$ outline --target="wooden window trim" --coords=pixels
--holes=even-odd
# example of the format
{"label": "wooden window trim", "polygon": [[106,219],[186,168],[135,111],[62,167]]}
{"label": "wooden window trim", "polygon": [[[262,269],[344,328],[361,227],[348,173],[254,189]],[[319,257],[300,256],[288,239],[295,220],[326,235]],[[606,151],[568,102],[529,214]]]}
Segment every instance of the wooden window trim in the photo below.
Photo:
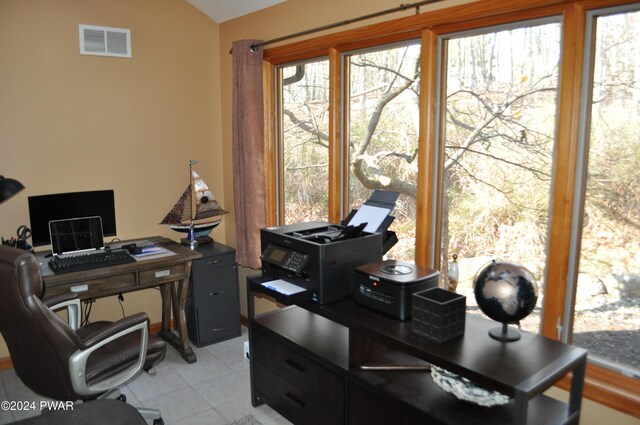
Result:
{"label": "wooden window trim", "polygon": [[[420,190],[417,202],[416,229],[416,256],[415,260],[417,264],[435,269],[436,261],[434,256],[430,257],[432,240],[435,247],[439,247],[440,241],[440,232],[435,231],[440,225],[440,214],[434,214],[435,211],[440,211],[441,193],[441,173],[433,170],[441,170],[443,165],[443,156],[435,146],[441,138],[441,134],[437,134],[437,128],[443,129],[443,122],[437,123],[437,117],[436,104],[443,102],[443,96],[437,92],[438,60],[438,35],[430,30],[424,30],[422,36],[421,67],[420,107],[421,115],[419,134],[419,147],[426,147],[418,149],[418,187],[436,188],[436,195],[423,194]],[[440,249],[435,248],[433,255]]]}
{"label": "wooden window trim", "polygon": [[273,94],[277,92],[276,85],[275,67],[270,62],[263,61],[263,88],[264,110],[264,133],[265,141],[264,158],[266,166],[265,169],[266,193],[267,219],[268,226],[273,226],[277,225],[277,211],[281,206],[277,205],[278,201],[277,192],[277,185],[281,178],[277,176],[275,165],[278,160],[276,156],[276,145],[279,137],[276,133],[276,128],[275,121],[281,112],[276,113],[275,107],[276,101]]}
{"label": "wooden window trim", "polygon": [[[348,117],[341,107],[339,90],[343,88],[339,70],[342,65],[342,52],[419,38],[422,42],[421,116],[420,136],[419,167],[418,182],[423,187],[440,187],[438,176],[429,170],[441,165],[442,159],[433,152],[440,135],[435,134],[436,124],[435,106],[438,95],[435,88],[437,35],[492,26],[525,20],[555,16],[563,16],[562,52],[578,52],[563,55],[558,108],[558,137],[556,149],[551,218],[547,272],[547,286],[553,288],[545,294],[544,314],[541,334],[557,340],[556,318],[564,315],[571,231],[578,138],[579,101],[581,94],[582,62],[586,13],[590,10],[634,3],[638,0],[515,0],[508,2],[500,0],[484,0],[476,2],[445,8],[266,49],[264,53],[267,73],[276,65],[330,55],[330,76],[331,156],[344,154],[344,147],[339,143],[343,129],[339,127]],[[583,396],[636,417],[640,417],[640,393],[637,380],[589,363]],[[440,222],[439,214],[434,214],[434,202],[438,202],[429,191],[421,190],[418,201],[416,240],[416,262],[434,267],[438,257],[429,248],[430,241],[437,237],[435,230]],[[346,182],[340,180],[340,173],[348,171],[345,164],[339,164],[334,156],[330,161],[329,218],[333,220],[341,216],[340,198]],[[272,184],[268,201],[271,208],[275,208],[274,172],[266,180]],[[265,98],[267,107],[273,100],[273,90]],[[275,143],[273,136],[267,136],[266,143]],[[568,381],[562,381],[558,386],[568,388]],[[272,161],[278,160],[272,155],[265,159]]]}
{"label": "wooden window trim", "polygon": [[[594,364],[588,363],[587,365],[583,396],[593,401],[630,415],[640,418],[640,390],[637,379],[612,372],[612,371]],[[566,376],[555,385],[565,390],[569,391],[571,387],[571,376]]]}
{"label": "wooden window trim", "polygon": [[341,140],[344,129],[342,124],[346,118],[341,107],[341,94],[344,89],[342,85],[342,55],[338,50],[331,48],[329,51],[329,112],[330,116],[329,125],[329,195],[328,200],[329,206],[328,217],[330,223],[339,223],[342,218],[342,213],[341,200],[343,191],[343,187],[346,183],[342,182],[341,176],[343,173],[343,163],[342,159],[345,153]]}

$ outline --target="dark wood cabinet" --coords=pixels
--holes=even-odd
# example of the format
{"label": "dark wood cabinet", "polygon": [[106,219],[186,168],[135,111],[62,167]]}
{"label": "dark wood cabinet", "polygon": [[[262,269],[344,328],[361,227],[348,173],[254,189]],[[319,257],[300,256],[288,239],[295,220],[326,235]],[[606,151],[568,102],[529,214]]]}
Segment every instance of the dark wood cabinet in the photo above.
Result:
{"label": "dark wood cabinet", "polygon": [[[503,343],[491,339],[486,332],[496,324],[484,318],[468,315],[464,337],[439,344],[425,339],[411,331],[411,323],[399,321],[379,314],[356,303],[350,298],[321,306],[311,303],[287,307],[253,317],[253,292],[263,292],[278,299],[278,295],[269,293],[259,282],[248,278],[248,302],[251,366],[252,404],[257,405],[265,402],[295,424],[337,423],[359,425],[392,424],[477,425],[538,425],[579,423],[586,354],[585,350],[527,333],[516,343]],[[467,378],[482,387],[502,392],[510,397],[510,403],[501,406],[485,407],[459,400],[436,385],[428,372],[416,370],[392,371],[368,370],[359,367],[366,364],[403,365],[424,365],[428,363],[434,364]],[[563,403],[542,393],[568,373],[573,373],[569,403]]]}
{"label": "dark wood cabinet", "polygon": [[[287,334],[301,343],[293,345],[290,340],[274,332],[271,327],[254,327],[251,336],[252,380],[255,384],[252,395],[261,402],[265,402],[294,423],[320,425],[344,424],[345,394],[345,382],[341,367],[331,364],[331,359],[340,359],[342,349],[333,346],[335,332],[344,333],[345,328],[336,328],[332,322],[319,317],[313,323],[305,322],[308,326],[306,330],[299,328],[300,320],[306,320],[294,310],[291,315],[284,314],[282,324],[290,328]],[[323,340],[329,343],[325,347]],[[313,348],[313,353],[306,349]]]}
{"label": "dark wood cabinet", "polygon": [[430,418],[425,418],[421,420],[418,414],[407,411],[388,402],[388,398],[376,395],[368,389],[360,385],[356,381],[351,381],[349,386],[348,399],[348,415],[345,422],[351,425],[418,425],[423,424],[436,425],[442,423]]}
{"label": "dark wood cabinet", "polygon": [[241,335],[240,309],[238,285],[238,275],[234,249],[215,242],[212,244],[200,245],[195,250],[203,255],[201,259],[193,261],[190,281],[190,285],[186,308],[187,325],[190,339],[195,345],[200,347]]}
{"label": "dark wood cabinet", "polygon": [[269,368],[257,361],[254,372],[256,377],[256,390],[262,394],[268,404],[283,415],[288,418],[294,423],[300,423],[318,425],[336,425],[343,424],[343,416],[339,414],[324,402],[322,398],[316,398],[311,395],[308,387],[303,389],[292,382],[284,379]]}

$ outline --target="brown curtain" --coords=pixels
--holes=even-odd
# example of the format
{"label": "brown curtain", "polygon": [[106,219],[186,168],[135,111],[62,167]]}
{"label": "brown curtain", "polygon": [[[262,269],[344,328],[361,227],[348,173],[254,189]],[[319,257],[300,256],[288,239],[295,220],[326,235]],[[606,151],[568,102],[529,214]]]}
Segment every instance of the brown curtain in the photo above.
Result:
{"label": "brown curtain", "polygon": [[265,177],[264,170],[264,129],[262,67],[263,55],[262,48],[252,52],[251,45],[257,40],[242,40],[233,42],[232,50],[233,60],[233,137],[232,141],[235,226],[237,261],[240,265],[256,269],[260,269],[260,229],[266,226],[267,222]]}

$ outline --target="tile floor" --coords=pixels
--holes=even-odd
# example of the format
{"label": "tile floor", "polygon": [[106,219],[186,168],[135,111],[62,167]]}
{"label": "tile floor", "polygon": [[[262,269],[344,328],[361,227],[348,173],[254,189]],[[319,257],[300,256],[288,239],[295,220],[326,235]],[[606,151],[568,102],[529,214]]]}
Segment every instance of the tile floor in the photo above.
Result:
{"label": "tile floor", "polygon": [[[168,346],[165,359],[156,366],[157,375],[142,374],[121,389],[127,396],[128,402],[134,406],[142,406],[160,409],[166,425],[219,425],[228,424],[250,413],[264,425],[286,425],[290,423],[265,404],[255,408],[250,405],[250,393],[249,362],[243,355],[243,344],[247,339],[247,329],[242,327],[242,336],[201,348],[193,347],[198,360],[193,364],[187,364],[172,347]],[[0,401],[38,401],[47,399],[35,394],[23,384],[12,369],[0,371]],[[20,419],[39,414],[39,410],[11,411],[0,410],[0,424],[7,424]]]}

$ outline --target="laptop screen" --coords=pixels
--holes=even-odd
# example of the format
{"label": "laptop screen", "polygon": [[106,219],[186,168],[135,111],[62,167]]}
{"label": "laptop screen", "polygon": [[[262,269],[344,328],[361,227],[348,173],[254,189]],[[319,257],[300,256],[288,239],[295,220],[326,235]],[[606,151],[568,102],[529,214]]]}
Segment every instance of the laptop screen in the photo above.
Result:
{"label": "laptop screen", "polygon": [[97,216],[92,217],[88,217],[49,221],[49,227],[51,238],[52,252],[54,255],[65,254],[104,248],[101,217]]}

